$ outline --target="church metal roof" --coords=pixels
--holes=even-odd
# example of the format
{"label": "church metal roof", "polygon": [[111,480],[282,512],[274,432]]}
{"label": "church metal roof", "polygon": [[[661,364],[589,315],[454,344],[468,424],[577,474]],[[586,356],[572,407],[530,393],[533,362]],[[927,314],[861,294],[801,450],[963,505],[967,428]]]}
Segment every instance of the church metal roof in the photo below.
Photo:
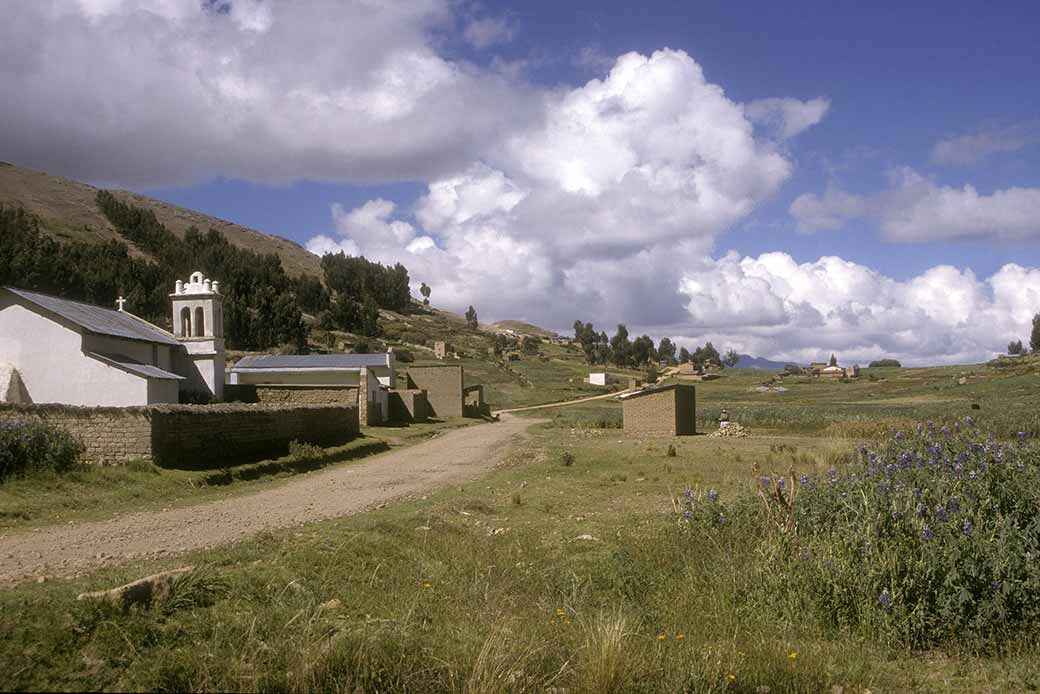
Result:
{"label": "church metal roof", "polygon": [[181,344],[169,334],[157,327],[129,313],[100,307],[94,305],[10,287],[4,287],[5,290],[47,312],[58,316],[92,333],[176,346]]}
{"label": "church metal roof", "polygon": [[152,365],[147,364],[143,364],[123,355],[103,354],[89,351],[88,355],[101,361],[112,365],[116,367],[146,378],[168,380],[186,380],[184,377],[171,373]]}
{"label": "church metal roof", "polygon": [[358,369],[364,367],[388,366],[388,356],[385,352],[373,354],[327,354],[305,355],[270,355],[248,356],[242,358],[232,367],[232,371],[251,369],[279,370],[314,369]]}

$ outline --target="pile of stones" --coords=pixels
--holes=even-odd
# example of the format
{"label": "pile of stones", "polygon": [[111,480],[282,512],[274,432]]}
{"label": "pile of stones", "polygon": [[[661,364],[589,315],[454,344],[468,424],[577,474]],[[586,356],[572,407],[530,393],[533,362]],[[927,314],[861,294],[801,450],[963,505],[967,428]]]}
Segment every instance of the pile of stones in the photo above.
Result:
{"label": "pile of stones", "polygon": [[719,429],[709,434],[710,437],[731,437],[746,438],[752,436],[750,429],[735,422],[728,422],[726,426]]}

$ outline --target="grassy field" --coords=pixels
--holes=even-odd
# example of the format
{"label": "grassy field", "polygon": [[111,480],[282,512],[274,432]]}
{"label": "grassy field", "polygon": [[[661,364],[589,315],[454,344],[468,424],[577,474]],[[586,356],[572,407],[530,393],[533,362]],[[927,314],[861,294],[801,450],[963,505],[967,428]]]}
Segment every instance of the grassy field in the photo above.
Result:
{"label": "grassy field", "polygon": [[[359,516],[270,533],[230,547],[106,569],[86,578],[26,585],[0,595],[0,666],[4,688],[450,692],[903,692],[1020,692],[1040,689],[1040,635],[1032,632],[981,646],[952,642],[914,651],[863,626],[829,624],[798,608],[756,532],[743,527],[712,535],[681,528],[675,504],[685,491],[717,490],[723,501],[737,501],[758,476],[798,475],[840,468],[861,439],[933,418],[941,422],[971,415],[1003,437],[1021,430],[1037,435],[1038,365],[1027,362],[1009,369],[983,366],[869,371],[856,382],[785,381],[786,392],[756,392],[769,376],[760,372],[727,371],[723,379],[697,385],[700,427],[708,431],[723,406],[754,431],[751,438],[688,437],[672,441],[623,438],[618,404],[609,400],[524,415],[545,418],[504,467],[485,478]],[[110,587],[162,569],[190,563],[200,568],[166,602],[124,613],[75,601],[78,592]],[[548,396],[517,381],[496,386],[500,404],[516,405],[586,394],[571,378],[588,370],[573,360],[559,359]],[[486,362],[474,359],[466,374],[493,374]],[[538,362],[510,364],[537,380]]]}
{"label": "grassy field", "polygon": [[[851,442],[814,437],[692,438],[680,440],[672,457],[663,442],[626,441],[610,430],[543,426],[512,458],[512,465],[482,480],[361,516],[263,535],[233,547],[185,556],[175,562],[138,563],[69,582],[28,586],[0,595],[0,658],[5,688],[228,690],[484,692],[529,691],[609,692],[721,691],[748,692],[893,691],[1026,691],[1040,686],[1037,642],[1009,643],[986,655],[939,649],[919,653],[879,643],[860,633],[824,628],[811,620],[791,620],[746,598],[762,576],[750,570],[745,548],[679,532],[672,501],[685,487],[717,487],[724,496],[735,495],[755,464],[767,471],[824,469],[839,461]],[[75,602],[77,592],[114,585],[158,569],[186,562],[201,566],[199,574],[159,607],[124,613]]]}

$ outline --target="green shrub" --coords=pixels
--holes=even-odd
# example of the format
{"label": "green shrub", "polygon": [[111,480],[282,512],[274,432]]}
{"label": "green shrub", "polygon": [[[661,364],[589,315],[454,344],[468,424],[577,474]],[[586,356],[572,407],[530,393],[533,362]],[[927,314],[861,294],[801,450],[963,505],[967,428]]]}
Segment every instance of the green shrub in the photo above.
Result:
{"label": "green shrub", "polygon": [[0,424],[0,481],[12,477],[22,477],[46,472],[59,473],[66,471],[76,466],[83,449],[80,443],[64,430],[42,422],[16,422]]}
{"label": "green shrub", "polygon": [[963,423],[940,427],[930,423],[906,434],[900,432],[857,450],[849,462],[822,475],[801,475],[798,479],[761,477],[735,502],[725,505],[713,490],[702,496],[689,492],[680,500],[681,524],[692,530],[714,532],[734,523],[747,523],[749,538],[761,535],[748,559],[762,564],[759,600],[790,612],[789,619],[810,616],[835,629],[856,628],[918,649],[951,642],[974,648],[994,648],[1004,640],[1034,634],[1040,629],[1040,520],[1040,450],[1023,436],[1008,444],[982,433],[969,417]]}
{"label": "green shrub", "polygon": [[318,446],[305,442],[301,442],[297,440],[292,440],[289,444],[289,455],[298,460],[305,461],[319,460],[326,455],[325,450]]}

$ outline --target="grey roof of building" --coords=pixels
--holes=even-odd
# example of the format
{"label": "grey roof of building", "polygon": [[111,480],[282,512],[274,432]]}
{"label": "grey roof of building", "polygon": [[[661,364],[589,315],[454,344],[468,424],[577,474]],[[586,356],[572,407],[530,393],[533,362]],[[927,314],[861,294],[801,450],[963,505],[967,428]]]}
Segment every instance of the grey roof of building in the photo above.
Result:
{"label": "grey roof of building", "polygon": [[77,325],[87,331],[92,333],[176,346],[181,344],[169,334],[155,326],[129,313],[100,307],[90,304],[10,287],[4,287],[7,291],[37,307]]}
{"label": "grey roof of building", "polygon": [[89,352],[88,355],[101,361],[143,377],[152,379],[173,380],[185,380],[184,377],[171,373],[152,365],[140,363],[122,355],[105,354]]}
{"label": "grey roof of building", "polygon": [[374,354],[337,354],[295,355],[269,355],[247,356],[241,359],[233,366],[231,370],[248,369],[277,369],[281,370],[310,369],[355,369],[365,367],[387,366],[387,353],[376,353]]}

